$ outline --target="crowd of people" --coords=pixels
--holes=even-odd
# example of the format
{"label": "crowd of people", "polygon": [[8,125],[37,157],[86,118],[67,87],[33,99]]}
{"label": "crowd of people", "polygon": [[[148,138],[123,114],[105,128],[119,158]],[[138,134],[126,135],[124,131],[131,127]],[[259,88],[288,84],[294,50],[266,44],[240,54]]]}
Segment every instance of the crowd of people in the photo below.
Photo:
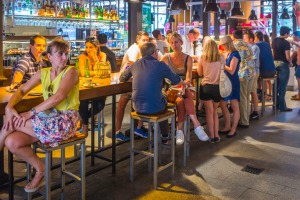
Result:
{"label": "crowd of people", "polygon": [[[286,90],[292,64],[292,57],[296,60],[294,65],[300,65],[299,31],[294,32],[292,45],[295,52],[291,55],[291,43],[286,40],[290,33],[290,28],[282,26],[280,30],[280,36],[274,39],[270,45],[261,31],[256,32],[235,30],[231,36],[224,36],[217,42],[208,36],[204,39],[201,55],[196,55],[194,45],[200,36],[200,31],[196,28],[190,30],[187,34],[182,36],[176,32],[168,31],[164,41],[160,29],[152,31],[153,37],[149,37],[149,33],[140,30],[136,37],[136,42],[129,47],[124,56],[120,70],[120,81],[126,81],[133,78],[133,92],[120,95],[116,114],[116,141],[123,141],[130,140],[122,131],[122,123],[128,102],[132,100],[134,110],[139,113],[149,115],[164,112],[167,108],[167,101],[162,89],[168,78],[172,85],[181,85],[182,91],[176,96],[175,103],[177,114],[176,144],[181,145],[184,141],[184,121],[188,115],[194,126],[194,131],[199,140],[217,143],[221,141],[220,134],[224,134],[228,139],[237,135],[237,128],[249,128],[251,120],[259,119],[258,108],[258,100],[272,94],[272,86],[270,81],[267,85],[266,94],[261,93],[261,77],[265,78],[277,76],[277,94],[271,98],[277,98],[277,105],[273,108],[285,113],[293,110],[286,105],[285,98]],[[79,56],[79,69],[68,65],[69,44],[61,38],[55,38],[46,48],[46,39],[39,35],[30,38],[29,53],[23,56],[14,67],[12,78],[11,89],[18,88],[8,103],[5,109],[6,118],[0,134],[0,151],[5,146],[12,152],[32,165],[37,171],[33,180],[25,186],[25,191],[30,192],[36,191],[40,187],[44,174],[45,167],[29,146],[34,142],[39,141],[55,146],[74,135],[76,130],[79,117],[82,121],[82,132],[88,135],[88,123],[91,116],[89,101],[79,101],[79,76],[85,76],[85,70],[88,66],[90,75],[93,76],[95,63],[103,61],[109,61],[113,71],[117,71],[115,54],[106,47],[107,37],[104,33],[97,36],[86,38],[86,51]],[[21,113],[16,112],[14,106],[33,88],[40,84],[42,85],[44,101],[27,112]],[[229,96],[222,98],[219,89],[221,70],[224,70],[232,85],[232,91]],[[205,108],[208,136],[197,118],[194,100],[199,97]],[[192,71],[193,65],[197,67],[197,73],[201,77],[200,94],[197,98],[193,89]],[[163,143],[169,142],[169,129],[167,121],[160,123],[161,138]],[[143,138],[148,138],[148,129],[143,126],[143,122],[139,121],[134,131],[135,134]],[[97,99],[93,105],[97,114],[104,108],[106,97]],[[217,110],[220,106],[224,119],[224,127],[219,128],[219,118]],[[297,67],[295,75],[300,86],[300,68]],[[300,93],[291,98],[299,101]],[[45,116],[50,109],[52,116]],[[47,59],[42,58],[46,51]],[[232,118],[229,111],[233,113]]]}

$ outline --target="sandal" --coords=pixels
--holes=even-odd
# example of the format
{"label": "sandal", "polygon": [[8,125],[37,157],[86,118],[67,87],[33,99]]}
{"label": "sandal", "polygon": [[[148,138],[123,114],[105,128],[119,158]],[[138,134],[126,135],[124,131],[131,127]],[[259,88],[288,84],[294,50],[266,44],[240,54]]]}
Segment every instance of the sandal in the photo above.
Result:
{"label": "sandal", "polygon": [[291,100],[300,101],[300,97],[299,99],[298,95],[294,96],[293,97],[292,95]]}
{"label": "sandal", "polygon": [[[44,172],[38,172],[38,170],[35,174],[34,178],[24,187],[24,190],[28,193],[36,192],[39,188],[45,184],[44,177],[44,173],[46,172],[42,171]],[[36,186],[33,185],[33,182],[37,182],[34,180],[37,179],[40,178],[39,181],[38,181]]]}

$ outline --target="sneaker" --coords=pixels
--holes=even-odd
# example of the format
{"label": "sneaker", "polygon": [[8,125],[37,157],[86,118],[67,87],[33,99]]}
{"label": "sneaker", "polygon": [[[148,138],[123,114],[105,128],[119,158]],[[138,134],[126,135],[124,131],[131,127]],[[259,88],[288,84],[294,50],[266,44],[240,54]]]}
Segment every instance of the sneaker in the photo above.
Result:
{"label": "sneaker", "polygon": [[179,145],[183,144],[184,142],[184,134],[182,130],[177,130],[176,133],[176,144]]}
{"label": "sneaker", "polygon": [[144,131],[146,130],[142,128],[144,127],[139,128],[141,129],[137,128],[135,129],[134,134],[135,134],[143,138],[148,138],[148,132]]}
{"label": "sneaker", "polygon": [[259,118],[259,114],[256,112],[252,112],[252,114],[250,116],[250,120],[258,120]]}
{"label": "sneaker", "polygon": [[209,138],[209,140],[207,140],[211,143],[215,143],[215,142],[214,138]]}
{"label": "sneaker", "polygon": [[199,140],[204,141],[210,140],[209,139],[209,138],[205,132],[203,126],[198,126],[198,127],[194,129],[195,134],[196,134],[199,139]]}
{"label": "sneaker", "polygon": [[126,141],[130,139],[126,136],[124,136],[122,132],[118,132],[116,135],[116,141]]}

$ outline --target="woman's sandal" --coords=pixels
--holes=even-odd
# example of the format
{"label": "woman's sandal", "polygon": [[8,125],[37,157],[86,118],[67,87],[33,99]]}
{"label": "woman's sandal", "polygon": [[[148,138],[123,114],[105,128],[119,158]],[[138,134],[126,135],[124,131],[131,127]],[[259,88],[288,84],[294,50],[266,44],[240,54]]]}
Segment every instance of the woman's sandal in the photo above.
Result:
{"label": "woman's sandal", "polygon": [[[44,177],[44,173],[46,172],[42,171],[44,172],[38,172],[38,170],[35,174],[35,175],[32,181],[27,184],[24,188],[24,190],[28,193],[36,192],[39,188],[45,184]],[[43,175],[40,179],[38,183],[35,187],[32,184],[32,183],[36,177],[38,175]]]}
{"label": "woman's sandal", "polygon": [[299,99],[298,95],[294,96],[293,97],[292,95],[291,100],[300,101],[300,97]]}

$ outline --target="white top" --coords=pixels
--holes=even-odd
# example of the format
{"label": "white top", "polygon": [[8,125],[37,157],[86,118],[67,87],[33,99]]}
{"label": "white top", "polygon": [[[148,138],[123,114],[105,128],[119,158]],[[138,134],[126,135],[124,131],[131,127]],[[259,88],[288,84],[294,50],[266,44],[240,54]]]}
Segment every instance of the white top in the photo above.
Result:
{"label": "white top", "polygon": [[120,70],[120,72],[123,72],[125,70],[127,63],[131,61],[132,62],[134,62],[140,58],[141,58],[141,54],[140,49],[136,43],[135,43],[131,45],[127,50],[123,58]]}
{"label": "white top", "polygon": [[165,54],[166,52],[165,53],[164,48],[167,48],[167,45],[165,41],[159,40],[157,39],[156,41],[158,49],[159,49],[162,54]]}
{"label": "white top", "polygon": [[182,46],[182,52],[192,56],[193,54],[194,56],[193,45],[189,40],[188,36],[186,35],[184,36],[182,36],[183,43]]}

